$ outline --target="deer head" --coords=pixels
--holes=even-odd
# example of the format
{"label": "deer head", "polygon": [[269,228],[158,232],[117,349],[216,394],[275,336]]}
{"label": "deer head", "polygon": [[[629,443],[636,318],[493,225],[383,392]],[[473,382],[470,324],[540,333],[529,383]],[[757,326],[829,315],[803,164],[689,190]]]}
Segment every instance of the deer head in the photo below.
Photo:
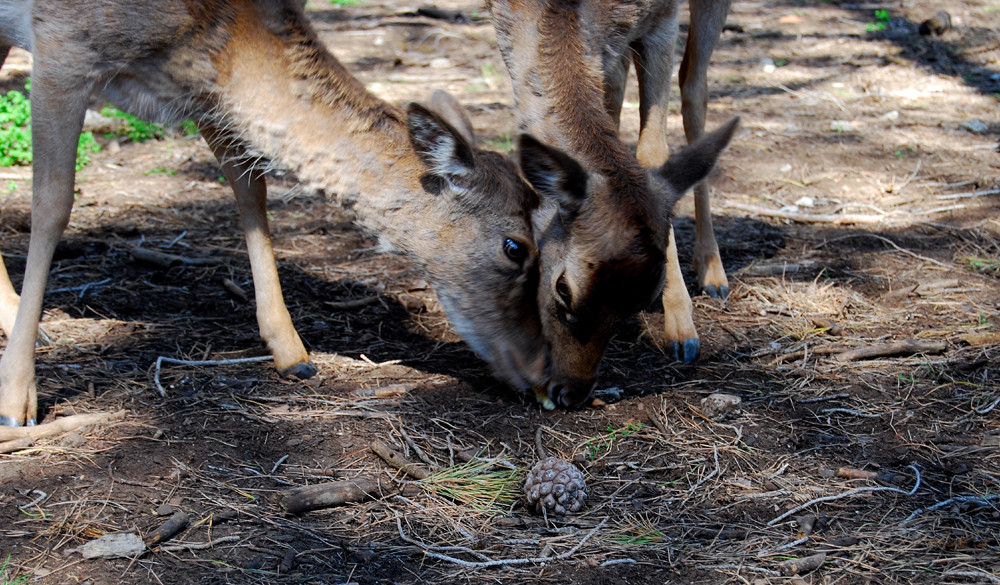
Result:
{"label": "deer head", "polygon": [[543,147],[531,137],[522,137],[520,154],[522,171],[542,197],[542,204],[533,216],[533,227],[540,258],[538,305],[543,332],[551,347],[550,381],[538,397],[545,407],[577,407],[589,403],[600,360],[620,321],[649,306],[664,284],[664,257],[675,203],[688,189],[707,176],[735,131],[739,119],[735,119],[675,154],[665,164],[638,177],[592,170],[589,174],[570,157]]}

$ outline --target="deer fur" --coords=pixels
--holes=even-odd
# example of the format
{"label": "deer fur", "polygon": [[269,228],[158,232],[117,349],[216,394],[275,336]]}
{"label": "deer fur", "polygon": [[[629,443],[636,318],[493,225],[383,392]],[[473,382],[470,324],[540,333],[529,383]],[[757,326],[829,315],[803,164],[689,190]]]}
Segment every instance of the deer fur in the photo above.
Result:
{"label": "deer fur", "polygon": [[[288,316],[282,296],[266,219],[266,187],[261,169],[280,163],[309,185],[337,194],[339,203],[353,211],[360,226],[378,235],[385,247],[410,255],[424,268],[456,330],[502,379],[523,390],[544,382],[548,357],[535,304],[538,254],[529,221],[540,200],[511,162],[497,154],[476,149],[456,106],[448,115],[455,123],[417,104],[403,112],[371,95],[320,43],[303,14],[300,0],[33,0],[0,1],[0,51],[15,45],[33,52],[32,91],[34,162],[30,244],[19,303],[5,271],[0,276],[0,324],[10,336],[0,364],[0,424],[34,424],[37,416],[33,349],[47,275],[55,246],[68,221],[73,200],[75,152],[86,108],[92,93],[145,119],[166,122],[194,118],[236,194],[253,274],[260,333],[273,353],[275,366],[284,375],[305,378],[317,372]],[[550,149],[528,140],[523,149],[556,159]]]}
{"label": "deer fur", "polygon": [[[692,306],[682,279],[670,224],[674,204],[684,192],[705,178],[735,131],[736,119],[700,140],[690,132],[691,146],[670,158],[665,137],[667,95],[677,23],[677,0],[488,0],[499,47],[513,83],[519,127],[542,141],[565,150],[582,164],[581,176],[572,179],[574,197],[549,197],[535,217],[533,229],[541,250],[539,304],[543,330],[552,347],[551,381],[541,400],[546,405],[576,406],[587,403],[601,358],[618,322],[646,307],[662,289],[667,336],[679,358],[690,362],[698,354],[698,340],[691,316]],[[618,137],[617,128],[629,60],[634,58],[639,75],[641,128],[638,159]],[[722,23],[729,3],[691,0],[691,4],[722,11]],[[529,180],[534,180],[531,160],[521,161]],[[699,226],[708,215],[707,207],[699,205]]]}

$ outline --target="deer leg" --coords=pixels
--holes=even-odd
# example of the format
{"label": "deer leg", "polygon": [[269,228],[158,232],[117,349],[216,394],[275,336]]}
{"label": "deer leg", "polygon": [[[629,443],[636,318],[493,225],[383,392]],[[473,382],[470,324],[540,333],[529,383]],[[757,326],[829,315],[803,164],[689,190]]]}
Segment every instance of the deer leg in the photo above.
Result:
{"label": "deer leg", "polygon": [[[679,82],[682,99],[682,115],[685,133],[688,143],[692,143],[703,135],[704,131],[708,97],[707,72],[712,53],[723,29],[730,5],[730,0],[692,0],[690,4],[691,16],[690,29],[684,55],[679,72]],[[693,254],[700,289],[713,298],[725,298],[728,293],[728,283],[713,230],[707,182],[703,181],[694,188],[696,227],[696,236]]]}
{"label": "deer leg", "polygon": [[673,56],[678,30],[678,8],[676,2],[669,2],[656,17],[657,21],[648,34],[633,44],[639,92],[640,135],[637,150],[637,159],[646,168],[657,168],[664,164],[669,156],[669,146],[667,142],[667,126],[669,111],[669,93],[672,74]]}
{"label": "deer leg", "polygon": [[666,254],[666,281],[662,296],[662,301],[664,312],[664,328],[669,355],[677,361],[691,363],[698,359],[700,351],[700,343],[693,319],[693,305],[684,283],[677,254],[674,232],[671,226]]}
{"label": "deer leg", "polygon": [[38,65],[45,60],[36,55],[31,97],[33,114],[32,127],[33,150],[36,154],[33,164],[33,194],[31,208],[31,234],[23,284],[15,320],[6,349],[0,361],[0,424],[14,426],[35,424],[37,417],[37,399],[34,375],[34,347],[48,273],[56,245],[69,220],[73,199],[76,153],[90,89],[88,80],[80,78],[79,72],[64,76],[51,76],[45,67]]}
{"label": "deer leg", "polygon": [[627,51],[617,62],[609,62],[604,64],[604,102],[605,108],[617,128],[620,124],[620,116],[625,94],[630,63],[630,55]]}
{"label": "deer leg", "polygon": [[266,215],[266,185],[263,175],[233,157],[225,145],[225,139],[220,139],[211,128],[201,128],[202,132],[220,163],[225,177],[233,189],[240,212],[253,276],[257,317],[260,334],[272,352],[276,369],[282,376],[306,379],[318,373],[295,329],[283,298]]}
{"label": "deer leg", "polygon": [[[9,337],[12,333],[19,302],[19,296],[12,285],[4,263],[0,260],[0,328]],[[4,63],[12,46],[0,45],[0,67]],[[43,345],[50,343],[48,336],[39,328],[38,333],[38,344]]]}

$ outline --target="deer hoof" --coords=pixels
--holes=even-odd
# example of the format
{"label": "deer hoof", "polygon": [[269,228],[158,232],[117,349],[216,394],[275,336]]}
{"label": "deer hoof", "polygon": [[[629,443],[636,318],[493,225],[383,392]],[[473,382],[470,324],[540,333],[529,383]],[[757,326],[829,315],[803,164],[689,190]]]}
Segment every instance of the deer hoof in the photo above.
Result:
{"label": "deer hoof", "polygon": [[[0,426],[13,427],[20,427],[22,426],[21,422],[16,419],[12,417],[4,416],[0,416]],[[34,418],[27,420],[23,426],[35,426],[36,422]]]}
{"label": "deer hoof", "polygon": [[700,342],[696,337],[682,342],[672,341],[668,342],[668,353],[675,361],[687,364],[693,363],[698,359],[700,352]]}
{"label": "deer hoof", "polygon": [[703,292],[713,299],[725,299],[728,294],[728,285],[717,285],[707,284],[703,286]]}
{"label": "deer hoof", "polygon": [[310,378],[318,373],[318,368],[310,361],[304,361],[283,370],[279,370],[280,375],[286,378],[296,378],[302,380]]}

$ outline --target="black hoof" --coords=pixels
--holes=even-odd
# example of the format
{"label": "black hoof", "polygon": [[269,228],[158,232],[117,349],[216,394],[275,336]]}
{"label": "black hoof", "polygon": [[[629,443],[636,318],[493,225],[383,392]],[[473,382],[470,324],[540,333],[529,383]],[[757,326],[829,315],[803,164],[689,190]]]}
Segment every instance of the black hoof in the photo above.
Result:
{"label": "black hoof", "polygon": [[703,288],[703,293],[714,299],[725,299],[728,295],[728,286],[724,285],[717,286],[715,285],[705,285]]}
{"label": "black hoof", "polygon": [[287,378],[294,378],[304,380],[312,377],[318,373],[318,368],[310,361],[302,362],[284,370],[279,370],[280,375]]}
{"label": "black hoof", "polygon": [[700,341],[695,338],[685,340],[683,343],[672,341],[668,342],[668,354],[676,361],[686,364],[690,364],[694,362],[698,359],[700,352]]}
{"label": "black hoof", "polygon": [[[13,427],[20,427],[22,426],[21,422],[11,417],[4,416],[0,416],[0,426]],[[29,419],[24,426],[35,426],[36,424],[35,419]]]}

